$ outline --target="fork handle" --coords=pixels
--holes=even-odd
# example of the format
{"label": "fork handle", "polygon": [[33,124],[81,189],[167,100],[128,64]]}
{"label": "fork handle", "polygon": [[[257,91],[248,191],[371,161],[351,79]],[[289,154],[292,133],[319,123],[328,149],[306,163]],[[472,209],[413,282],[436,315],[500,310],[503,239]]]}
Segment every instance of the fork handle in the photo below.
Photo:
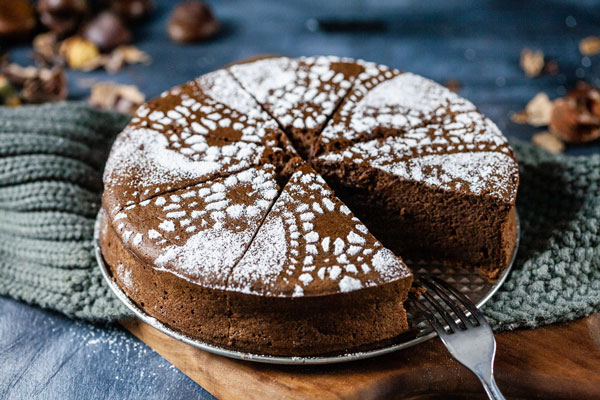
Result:
{"label": "fork handle", "polygon": [[502,394],[497,386],[493,374],[488,377],[480,376],[478,373],[478,377],[483,386],[486,393],[491,400],[505,400],[505,398]]}

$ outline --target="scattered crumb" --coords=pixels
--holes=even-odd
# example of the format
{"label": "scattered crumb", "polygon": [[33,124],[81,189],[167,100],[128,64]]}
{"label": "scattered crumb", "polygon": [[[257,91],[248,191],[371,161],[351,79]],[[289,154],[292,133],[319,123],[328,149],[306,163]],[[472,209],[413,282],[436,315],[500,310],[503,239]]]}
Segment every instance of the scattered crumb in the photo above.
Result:
{"label": "scattered crumb", "polygon": [[447,80],[444,84],[445,87],[454,92],[457,93],[459,92],[461,88],[461,84],[458,80],[452,79],[451,80]]}
{"label": "scattered crumb", "polygon": [[60,57],[58,53],[58,46],[57,37],[55,33],[51,32],[45,32],[37,35],[33,40],[33,57],[35,61],[40,61],[44,64],[53,65],[61,62]]}
{"label": "scattered crumb", "polygon": [[585,38],[580,41],[579,45],[579,49],[582,55],[587,56],[592,56],[600,53],[600,37],[595,36],[591,36]]}
{"label": "scattered crumb", "polygon": [[21,91],[21,98],[25,103],[36,104],[40,104],[50,102],[55,102],[65,100],[67,96],[67,80],[63,69],[59,67],[54,67],[50,69],[44,68],[39,71],[38,75],[31,79],[26,80]]}
{"label": "scattered crumb", "polygon": [[528,77],[535,77],[539,75],[542,71],[544,67],[544,53],[540,50],[533,50],[526,48],[521,51],[520,65],[523,70]]}
{"label": "scattered crumb", "polygon": [[528,124],[534,126],[545,126],[549,125],[552,111],[552,102],[544,92],[539,92],[527,105],[525,110],[515,113],[511,116],[511,120],[516,123],[523,124]]}
{"label": "scattered crumb", "polygon": [[97,54],[99,55],[79,68],[85,71],[90,71],[99,68],[104,68],[107,72],[112,73],[116,72],[128,64],[140,63],[149,64],[151,60],[150,56],[146,53],[131,45],[123,45],[125,46],[120,46],[108,54]]}
{"label": "scattered crumb", "polygon": [[542,70],[542,73],[550,75],[557,75],[559,72],[559,67],[558,63],[554,60],[546,60],[544,64],[544,66]]}
{"label": "scattered crumb", "polygon": [[33,66],[26,66],[26,67],[13,63],[5,64],[2,68],[2,73],[11,84],[17,87],[22,87],[27,79],[31,79],[35,77],[39,74],[40,69]]}
{"label": "scattered crumb", "polygon": [[511,115],[511,121],[518,124],[527,124],[529,120],[527,113],[523,110],[523,111],[516,112]]}
{"label": "scattered crumb", "polygon": [[552,153],[556,154],[561,153],[565,150],[565,146],[563,142],[550,132],[545,131],[535,134],[532,138],[532,142],[538,146]]}

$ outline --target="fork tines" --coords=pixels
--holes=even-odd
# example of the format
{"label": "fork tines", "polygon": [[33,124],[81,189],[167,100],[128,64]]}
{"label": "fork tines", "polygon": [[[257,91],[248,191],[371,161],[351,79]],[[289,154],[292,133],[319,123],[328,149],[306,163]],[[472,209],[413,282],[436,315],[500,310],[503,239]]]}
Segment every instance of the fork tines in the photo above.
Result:
{"label": "fork tines", "polygon": [[[427,277],[419,277],[418,282],[422,284],[426,289],[421,296],[427,301],[421,301],[414,296],[416,306],[424,315],[438,333],[442,332],[448,334],[478,326],[487,325],[487,323],[482,315],[468,298],[450,285],[436,277],[429,276]],[[444,327],[447,326],[449,330]]]}

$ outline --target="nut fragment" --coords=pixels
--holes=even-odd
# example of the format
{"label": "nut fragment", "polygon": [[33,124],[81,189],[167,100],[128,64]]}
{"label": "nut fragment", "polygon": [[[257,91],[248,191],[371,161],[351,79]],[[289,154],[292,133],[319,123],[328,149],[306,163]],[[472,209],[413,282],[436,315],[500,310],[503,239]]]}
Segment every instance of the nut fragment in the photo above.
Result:
{"label": "nut fragment", "polygon": [[33,41],[34,59],[51,65],[58,62],[58,46],[56,34],[52,32],[45,32],[47,33],[42,33],[36,36]]}
{"label": "nut fragment", "polygon": [[582,55],[587,56],[592,56],[600,53],[600,37],[591,36],[585,38],[580,41],[579,45],[579,49]]}
{"label": "nut fragment", "polygon": [[21,99],[26,103],[41,103],[59,101],[66,99],[67,93],[67,84],[66,77],[61,67],[55,67],[51,69],[45,68],[37,68],[33,66],[24,67],[16,64],[8,64],[3,67],[2,73],[9,83],[18,88],[22,88],[21,93]]}
{"label": "nut fragment", "polygon": [[46,27],[60,35],[67,34],[75,30],[87,11],[88,5],[86,0],[39,0],[37,6],[41,21]]}
{"label": "nut fragment", "polygon": [[535,77],[539,75],[544,67],[544,53],[540,50],[536,51],[526,48],[521,51],[520,65],[523,70],[528,77]]}
{"label": "nut fragment", "polygon": [[126,20],[133,21],[138,20],[147,15],[150,14],[154,7],[153,0],[111,0],[110,5],[111,10],[122,18]]}
{"label": "nut fragment", "polygon": [[203,1],[185,1],[177,4],[169,19],[167,29],[169,37],[174,41],[182,43],[188,43],[200,41],[208,39],[213,36],[219,31],[220,25],[210,9]]}
{"label": "nut fragment", "polygon": [[87,40],[95,44],[100,50],[105,52],[110,51],[119,46],[130,42],[132,38],[131,32],[129,30],[117,15],[108,11],[106,11],[101,13],[86,25],[83,31],[83,37]]}
{"label": "nut fragment", "polygon": [[145,101],[145,97],[136,86],[130,85],[122,85],[109,82],[101,82],[93,85],[88,102],[94,106],[105,109],[111,109],[125,113],[133,113],[137,107]]}
{"label": "nut fragment", "polygon": [[133,46],[129,46],[120,46],[108,55],[103,57],[103,65],[106,70],[111,73],[120,70],[125,64],[143,63],[148,64],[151,60],[150,56],[146,53]]}
{"label": "nut fragment", "polygon": [[565,97],[554,101],[550,121],[550,131],[565,141],[573,143],[582,143],[592,141],[600,137],[600,90],[585,83],[580,82],[576,88],[567,93]]}
{"label": "nut fragment", "polygon": [[564,152],[565,147],[564,143],[554,135],[548,131],[535,134],[532,138],[532,142],[542,148],[550,152],[555,154]]}
{"label": "nut fragment", "polygon": [[542,92],[540,92],[528,103],[524,111],[513,114],[511,118],[514,123],[527,124],[535,126],[547,126],[550,122],[550,118],[552,110],[552,103],[546,94]]}
{"label": "nut fragment", "polygon": [[79,69],[89,69],[90,64],[93,64],[95,60],[99,58],[100,53],[95,44],[78,36],[73,36],[63,41],[59,49],[59,53],[65,57],[70,68]]}
{"label": "nut fragment", "polygon": [[25,83],[26,80],[34,78],[39,74],[39,69],[33,66],[24,67],[17,64],[12,63],[3,66],[2,73],[7,80],[13,85],[17,87],[22,87]]}
{"label": "nut fragment", "polygon": [[61,101],[66,99],[67,95],[67,81],[63,70],[59,67],[55,67],[51,69],[40,69],[38,76],[25,81],[21,95],[24,102],[37,104],[41,103]]}
{"label": "nut fragment", "polygon": [[36,24],[36,19],[33,4],[28,0],[2,0],[0,3],[0,38],[15,39],[23,39],[32,34]]}

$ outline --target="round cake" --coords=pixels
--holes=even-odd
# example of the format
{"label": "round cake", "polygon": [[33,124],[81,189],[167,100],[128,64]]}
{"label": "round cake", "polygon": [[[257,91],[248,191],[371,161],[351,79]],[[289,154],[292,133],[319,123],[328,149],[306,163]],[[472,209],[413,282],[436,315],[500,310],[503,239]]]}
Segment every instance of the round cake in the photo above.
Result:
{"label": "round cake", "polygon": [[169,91],[140,107],[114,144],[105,169],[100,248],[114,280],[140,308],[174,330],[213,345],[253,353],[293,356],[326,354],[368,348],[393,339],[409,328],[403,306],[413,279],[408,265],[430,263],[471,267],[488,279],[495,279],[508,264],[515,244],[518,167],[512,150],[495,124],[481,114],[471,103],[428,79],[365,61],[321,56],[301,58],[274,57],[237,64],[205,75]]}

